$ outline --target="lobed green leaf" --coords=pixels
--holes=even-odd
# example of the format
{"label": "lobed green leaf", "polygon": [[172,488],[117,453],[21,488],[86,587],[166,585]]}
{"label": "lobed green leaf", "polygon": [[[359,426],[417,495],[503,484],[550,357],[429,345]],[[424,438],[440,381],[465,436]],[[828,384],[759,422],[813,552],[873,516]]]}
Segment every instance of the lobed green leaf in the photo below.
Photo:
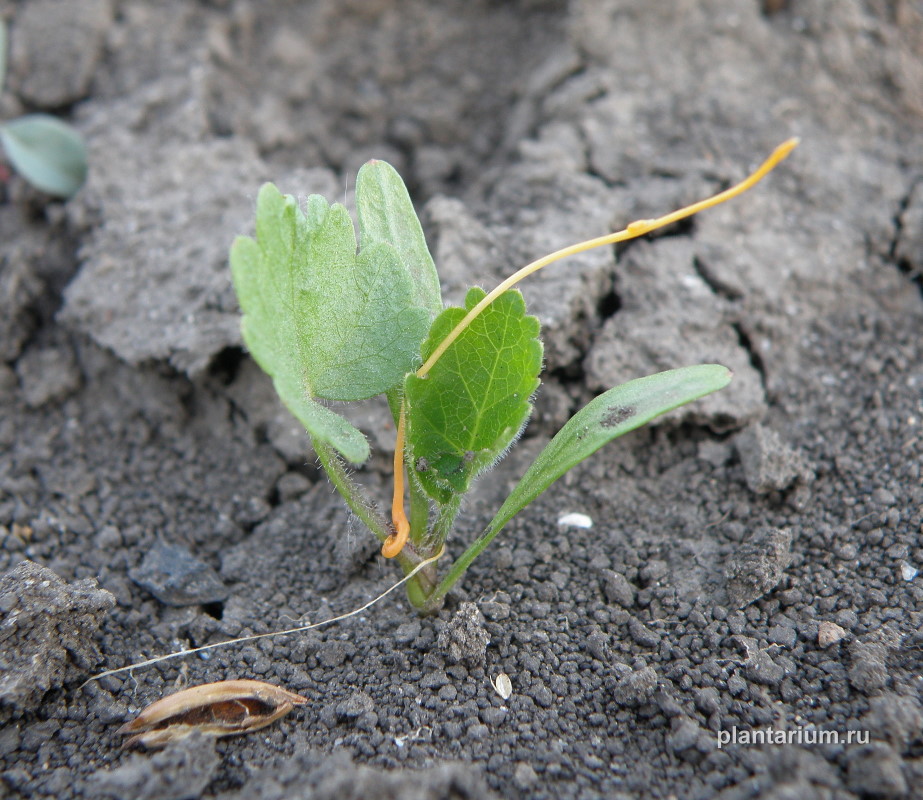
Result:
{"label": "lobed green leaf", "polygon": [[231,250],[232,275],[243,314],[242,335],[255,360],[272,377],[280,397],[311,434],[330,444],[351,461],[359,463],[368,457],[368,444],[359,432],[345,420],[313,399],[356,400],[380,394],[399,384],[418,359],[418,348],[428,326],[428,310],[413,305],[412,279],[392,247],[383,241],[365,248],[357,256],[355,234],[349,214],[341,204],[329,205],[321,196],[310,196],[303,212],[293,197],[282,194],[270,183],[261,188],[257,203],[256,239],[238,237]]}
{"label": "lobed green leaf", "polygon": [[[537,387],[542,358],[538,319],[526,314],[522,294],[513,289],[500,296],[477,317],[435,364],[425,378],[409,375],[405,383],[408,447],[412,457],[411,472],[429,495],[441,503],[446,503],[453,494],[464,493],[475,477],[493,464],[520,433],[531,412],[530,398]],[[434,322],[422,350],[424,360],[456,325],[486,294],[480,288],[468,291],[464,308],[447,308]]]}
{"label": "lobed green leaf", "polygon": [[0,125],[0,141],[13,167],[32,185],[49,194],[64,198],[72,197],[83,185],[87,172],[87,158],[84,143],[79,133],[70,125],[52,116],[44,114],[31,114],[10,121]]}
{"label": "lobed green leaf", "polygon": [[381,160],[372,160],[362,166],[357,176],[356,189],[356,202],[362,248],[383,242],[392,246],[412,278],[412,294],[415,305],[427,309],[433,318],[442,311],[440,283],[436,268],[427,246],[420,223],[401,177],[391,165]]}

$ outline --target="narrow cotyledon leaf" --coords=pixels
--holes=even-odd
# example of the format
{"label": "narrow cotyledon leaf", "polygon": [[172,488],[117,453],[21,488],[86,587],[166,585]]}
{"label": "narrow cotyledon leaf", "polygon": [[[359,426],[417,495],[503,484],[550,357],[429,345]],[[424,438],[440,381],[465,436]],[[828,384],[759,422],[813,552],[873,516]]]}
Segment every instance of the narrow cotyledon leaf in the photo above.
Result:
{"label": "narrow cotyledon leaf", "polygon": [[571,468],[614,439],[644,425],[658,416],[726,386],[732,378],[732,372],[722,365],[698,365],[667,371],[630,381],[607,391],[590,402],[564,425],[531,465],[483,533],[453,565],[435,593],[436,599],[454,583],[478,554],[511,519]]}

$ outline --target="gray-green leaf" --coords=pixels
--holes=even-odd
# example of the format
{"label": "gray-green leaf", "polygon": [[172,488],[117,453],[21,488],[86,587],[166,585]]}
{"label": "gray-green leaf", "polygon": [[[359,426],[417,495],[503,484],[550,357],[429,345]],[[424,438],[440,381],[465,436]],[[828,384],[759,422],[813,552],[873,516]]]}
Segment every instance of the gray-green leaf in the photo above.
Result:
{"label": "gray-green leaf", "polygon": [[[316,263],[325,265],[305,285],[300,294],[301,309],[307,330],[311,332],[306,367],[312,375],[312,388],[317,396],[338,400],[360,400],[380,394],[399,384],[418,361],[417,350],[430,322],[426,310],[413,305],[411,280],[393,249],[387,243],[378,243],[343,261],[333,257],[329,250]],[[354,247],[352,223],[344,207],[333,207],[323,229],[323,233],[333,235],[331,228],[337,227],[345,245],[347,231]]]}
{"label": "gray-green leaf", "polygon": [[86,150],[80,134],[71,126],[52,116],[44,114],[34,114],[21,117],[0,125],[0,140],[12,165],[27,181],[39,189],[51,195],[68,198],[74,195],[84,183],[87,172]]}
{"label": "gray-green leaf", "polygon": [[257,205],[256,240],[239,236],[231,249],[231,268],[243,314],[242,335],[255,360],[271,376],[282,399],[311,434],[327,442],[354,463],[368,458],[368,444],[350,424],[312,399],[357,400],[380,394],[399,384],[419,359],[419,347],[428,327],[428,311],[413,305],[410,276],[391,246],[383,242],[365,248],[357,255],[354,229],[347,210],[340,204],[329,206],[321,196],[310,196],[303,212],[293,197],[282,194],[270,183],[260,190]]}
{"label": "gray-green leaf", "polygon": [[[369,446],[364,436],[345,419],[311,399],[309,390],[299,362],[300,343],[293,322],[295,315],[291,304],[281,298],[294,296],[296,289],[291,272],[267,270],[265,263],[275,255],[283,260],[290,251],[284,244],[284,237],[271,237],[272,226],[260,236],[260,244],[248,237],[238,237],[233,244],[230,257],[235,286],[244,315],[241,325],[243,338],[255,360],[272,378],[277,395],[313,438],[328,443],[352,463],[362,463],[369,457]],[[279,214],[280,223],[275,230],[286,228],[295,236],[295,207],[286,203],[276,204],[282,195],[267,190],[261,197],[263,220],[270,213]],[[276,318],[286,322],[277,326],[266,322]]]}
{"label": "gray-green leaf", "polygon": [[442,304],[439,278],[423,234],[422,228],[415,212],[405,185],[396,170],[388,162],[373,160],[363,165],[358,174],[356,185],[356,201],[362,249],[384,241],[392,246],[412,278],[412,293],[415,305],[426,308],[433,318],[441,312]]}

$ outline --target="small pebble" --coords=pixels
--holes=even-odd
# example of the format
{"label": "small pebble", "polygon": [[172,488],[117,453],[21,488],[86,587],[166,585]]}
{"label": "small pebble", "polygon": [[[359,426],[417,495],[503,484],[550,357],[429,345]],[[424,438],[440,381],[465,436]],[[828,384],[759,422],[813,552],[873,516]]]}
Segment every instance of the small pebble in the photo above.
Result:
{"label": "small pebble", "polygon": [[450,683],[450,679],[444,670],[436,670],[423,676],[419,682],[419,686],[424,689],[431,690],[437,690]]}
{"label": "small pebble", "polygon": [[908,786],[902,770],[901,757],[885,742],[873,742],[848,754],[847,785],[850,790],[862,796],[873,796],[879,798],[897,798],[907,796]]}
{"label": "small pebble", "polygon": [[882,488],[878,488],[872,492],[872,499],[876,504],[884,506],[892,506],[897,503],[897,499],[893,493],[886,489]]}
{"label": "small pebble", "polygon": [[819,624],[817,637],[818,645],[822,648],[828,647],[842,640],[847,634],[846,630],[838,624],[828,621],[824,621]]}
{"label": "small pebble", "polygon": [[725,566],[726,588],[729,601],[733,608],[741,609],[768,593],[778,584],[791,559],[790,550],[792,539],[792,532],[771,528],[765,528],[757,532],[740,545],[729,558]]}
{"label": "small pebble", "polygon": [[159,542],[150,548],[139,566],[129,571],[129,577],[137,584],[147,590],[163,603],[172,606],[195,605],[223,601],[228,595],[228,591],[215,571],[182,546]]}
{"label": "small pebble", "polygon": [[540,684],[532,688],[531,695],[532,697],[539,706],[543,708],[550,708],[554,702],[554,697],[550,690],[545,686]]}
{"label": "small pebble", "polygon": [[776,686],[781,683],[785,675],[783,668],[779,665],[764,651],[758,651],[751,654],[750,659],[746,662],[745,671],[746,675],[751,681],[768,686]]}
{"label": "small pebble", "polygon": [[401,624],[394,633],[393,639],[395,643],[405,645],[411,644],[421,633],[421,623],[417,619]]}
{"label": "small pebble", "polygon": [[656,647],[660,644],[661,636],[656,631],[652,630],[636,619],[632,619],[629,624],[629,632],[631,637],[635,643],[643,647]]}
{"label": "small pebble", "polygon": [[487,631],[483,628],[484,618],[475,604],[467,602],[462,604],[447,625],[440,631],[437,642],[438,647],[446,656],[451,664],[463,662],[473,665],[483,663],[489,638]]}
{"label": "small pebble", "polygon": [[639,670],[627,673],[616,685],[613,690],[613,698],[617,704],[623,707],[635,707],[643,705],[651,699],[659,684],[659,678],[657,672],[651,667],[645,667]]}
{"label": "small pebble", "polygon": [[602,569],[600,573],[603,592],[607,600],[611,603],[616,603],[624,608],[629,608],[634,605],[636,594],[635,588],[622,574],[610,569]]}
{"label": "small pebble", "polygon": [[565,527],[572,527],[586,529],[592,528],[593,524],[592,518],[585,514],[577,512],[572,512],[561,515],[557,521],[558,526]]}
{"label": "small pebble", "polygon": [[768,633],[769,641],[783,646],[789,648],[793,647],[797,639],[797,634],[794,628],[784,625],[776,625],[771,627]]}
{"label": "small pebble", "polygon": [[488,726],[481,723],[475,723],[468,728],[467,735],[469,739],[476,741],[482,740],[488,737],[490,732]]}
{"label": "small pebble", "polygon": [[853,643],[850,647],[851,664],[847,674],[850,685],[858,691],[870,696],[876,695],[888,684],[889,674],[887,663],[887,648],[878,642],[860,641]]}
{"label": "small pebble", "polygon": [[520,761],[516,766],[514,773],[514,780],[518,787],[525,789],[531,787],[537,782],[538,778],[537,774],[530,764]]}
{"label": "small pebble", "polygon": [[663,579],[669,574],[669,565],[664,561],[657,559],[652,559],[645,564],[639,571],[639,577],[643,585],[647,586]]}

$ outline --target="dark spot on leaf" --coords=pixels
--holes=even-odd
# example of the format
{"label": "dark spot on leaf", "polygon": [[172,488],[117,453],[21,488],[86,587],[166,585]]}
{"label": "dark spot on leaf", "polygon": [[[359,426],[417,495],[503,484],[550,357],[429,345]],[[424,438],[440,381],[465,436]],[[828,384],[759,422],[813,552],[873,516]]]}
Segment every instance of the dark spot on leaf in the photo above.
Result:
{"label": "dark spot on leaf", "polygon": [[425,457],[421,457],[416,460],[415,464],[415,468],[417,472],[426,472],[431,468],[428,461]]}
{"label": "dark spot on leaf", "polygon": [[615,406],[608,409],[609,413],[600,423],[601,427],[607,428],[616,426],[624,422],[635,414],[635,410],[631,407],[621,406]]}

